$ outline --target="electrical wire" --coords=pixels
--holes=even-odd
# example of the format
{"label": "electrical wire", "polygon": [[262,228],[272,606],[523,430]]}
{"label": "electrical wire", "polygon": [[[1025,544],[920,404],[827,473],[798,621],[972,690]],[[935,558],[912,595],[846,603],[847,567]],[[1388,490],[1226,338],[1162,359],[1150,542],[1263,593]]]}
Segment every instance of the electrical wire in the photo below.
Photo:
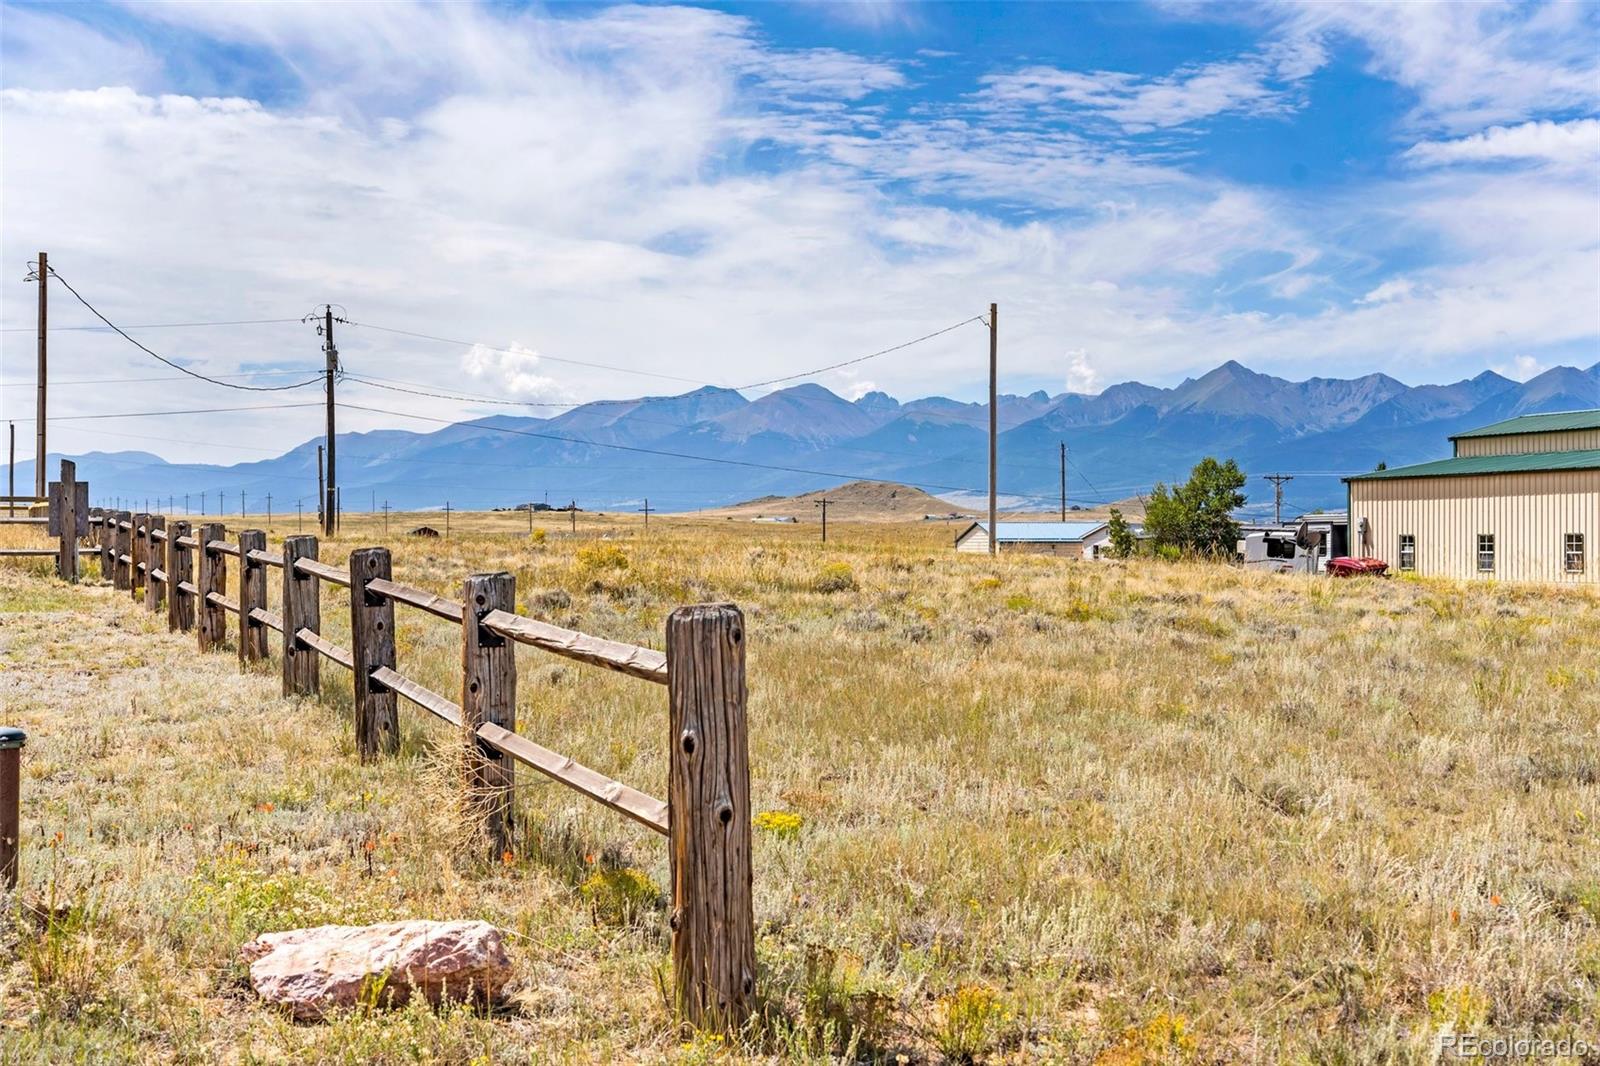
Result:
{"label": "electrical wire", "polygon": [[[135,324],[125,328],[133,329],[179,328],[299,323],[301,320],[297,318],[282,318],[280,319],[266,319]],[[48,326],[46,332],[84,331],[105,332],[110,326]],[[37,327],[6,327],[0,330],[6,333],[22,332],[37,333]],[[51,268],[52,276],[57,276],[53,268]]]}
{"label": "electrical wire", "polygon": [[[849,480],[877,480],[869,476],[718,457],[704,456],[639,446],[601,442],[549,433],[486,425],[475,425],[475,429],[573,444],[716,464],[838,478]],[[336,407],[447,425],[458,424],[450,419],[340,402]],[[946,485],[927,482],[908,482],[915,487],[938,489],[942,491],[973,492],[979,490],[969,487]]]}
{"label": "electrical wire", "polygon": [[81,295],[74,287],[52,267],[47,267],[49,275],[61,283],[81,304],[110,328],[143,352],[188,376],[227,388],[244,391],[270,392],[292,390],[323,381],[320,375],[298,383],[276,386],[257,386],[232,383],[191,370],[155,352],[134,338],[110,320]]}
{"label": "electrical wire", "polygon": [[[493,346],[474,341],[456,339],[367,323],[348,321],[346,325],[436,342],[466,347],[481,347],[487,350],[510,354],[527,354],[525,350]],[[659,373],[540,354],[538,358],[542,360],[655,378],[702,386],[714,384],[698,380]]]}
{"label": "electrical wire", "polygon": [[[48,384],[53,390],[56,386],[74,384],[133,383],[184,380],[182,376],[153,376],[105,379],[64,379],[50,378]],[[219,378],[278,376],[289,374],[305,374],[307,370],[258,371],[236,374],[215,375]],[[22,381],[0,382],[0,388],[17,387],[33,388],[37,386],[37,381]]]}
{"label": "electrical wire", "polygon": [[[77,421],[145,417],[160,417],[177,415],[226,413],[268,410],[283,410],[324,406],[319,402],[305,403],[256,405],[251,406],[132,412],[93,414],[70,416],[49,416],[49,422]],[[27,422],[37,421],[33,416],[13,418],[6,421]]]}
{"label": "electrical wire", "polygon": [[908,341],[866,355],[810,370],[735,387],[737,391],[754,389],[821,374],[860,363],[907,348],[950,332],[974,322],[983,321],[985,316],[978,315]]}

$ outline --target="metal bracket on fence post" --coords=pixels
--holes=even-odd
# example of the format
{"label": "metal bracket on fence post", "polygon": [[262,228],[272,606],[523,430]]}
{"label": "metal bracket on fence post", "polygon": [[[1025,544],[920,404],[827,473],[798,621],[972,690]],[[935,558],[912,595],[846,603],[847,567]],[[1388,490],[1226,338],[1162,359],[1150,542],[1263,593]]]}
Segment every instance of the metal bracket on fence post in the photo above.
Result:
{"label": "metal bracket on fence post", "polygon": [[18,878],[20,831],[20,756],[27,739],[26,733],[18,727],[0,727],[0,887],[7,891],[16,889]]}

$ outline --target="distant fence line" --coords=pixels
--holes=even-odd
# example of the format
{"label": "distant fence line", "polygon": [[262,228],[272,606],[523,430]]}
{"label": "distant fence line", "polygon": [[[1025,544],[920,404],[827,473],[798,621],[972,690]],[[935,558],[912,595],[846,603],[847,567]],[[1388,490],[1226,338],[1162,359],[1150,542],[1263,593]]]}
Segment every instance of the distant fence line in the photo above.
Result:
{"label": "distant fence line", "polygon": [[[457,600],[393,581],[389,548],[368,546],[351,552],[344,568],[322,563],[315,535],[290,535],[274,553],[263,530],[240,530],[230,542],[225,525],[87,507],[87,484],[76,481],[73,463],[62,461],[60,481],[51,484],[49,516],[8,520],[43,526],[59,543],[48,549],[4,549],[3,556],[54,556],[63,579],[79,580],[79,541],[86,538],[104,579],[154,612],[164,611],[170,632],[194,631],[202,653],[224,649],[230,616],[236,619],[240,667],[270,659],[269,633],[278,635],[284,696],[319,696],[323,658],[349,671],[353,690],[356,746],[362,763],[399,751],[398,697],[462,731],[463,795],[496,860],[511,847],[514,763],[522,763],[668,838],[671,874],[671,924],[676,1006],[682,1020],[699,1027],[737,1030],[756,1004],[744,627],[742,612],[731,603],[679,607],[667,618],[665,653],[573,631],[515,613],[515,576],[505,572],[468,575]],[[668,800],[655,799],[516,733],[516,643],[665,686],[668,694]],[[397,671],[394,622],[397,603],[459,626],[462,638],[461,702],[420,685]],[[348,590],[351,647],[337,646],[321,634],[323,584]],[[226,596],[228,559],[239,561],[238,600]],[[279,571],[279,611],[268,609],[269,571]]]}

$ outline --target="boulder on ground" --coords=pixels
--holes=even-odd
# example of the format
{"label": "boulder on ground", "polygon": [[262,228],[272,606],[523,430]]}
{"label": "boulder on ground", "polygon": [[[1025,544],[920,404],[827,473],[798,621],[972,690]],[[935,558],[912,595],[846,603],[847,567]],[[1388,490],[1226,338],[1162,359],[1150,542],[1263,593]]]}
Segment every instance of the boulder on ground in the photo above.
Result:
{"label": "boulder on ground", "polygon": [[249,965],[251,984],[264,1001],[287,1008],[297,1020],[317,1020],[332,1010],[368,1001],[382,1007],[401,1006],[419,993],[436,1005],[443,999],[486,1001],[495,996],[511,974],[500,930],[487,922],[414,920],[366,926],[324,926],[264,934],[241,948],[241,956]]}

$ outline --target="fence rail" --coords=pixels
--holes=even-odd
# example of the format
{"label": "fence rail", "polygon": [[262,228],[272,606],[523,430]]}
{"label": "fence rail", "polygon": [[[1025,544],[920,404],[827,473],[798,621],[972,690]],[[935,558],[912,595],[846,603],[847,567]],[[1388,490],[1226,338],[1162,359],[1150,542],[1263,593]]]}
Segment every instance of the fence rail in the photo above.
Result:
{"label": "fence rail", "polygon": [[[78,540],[87,536],[104,580],[154,611],[165,609],[170,632],[194,631],[201,652],[223,650],[233,615],[241,668],[271,658],[268,634],[278,634],[284,696],[318,696],[321,659],[351,671],[358,754],[364,763],[397,753],[399,745],[398,698],[460,731],[463,795],[492,861],[512,848],[515,765],[523,765],[668,839],[672,886],[670,919],[676,1007],[682,1020],[697,1026],[736,1031],[755,1009],[755,972],[743,616],[733,604],[680,607],[667,618],[665,652],[594,636],[516,613],[515,577],[507,572],[467,576],[459,600],[394,581],[388,548],[368,546],[351,552],[344,568],[319,561],[316,536],[286,537],[281,551],[270,551],[262,530],[230,531],[215,521],[198,526],[160,515],[88,509],[86,484],[76,482],[71,463],[62,462],[62,481],[51,484],[51,516],[26,523],[45,523],[60,542],[54,549],[2,549],[3,556],[55,555],[61,575],[76,582]],[[657,799],[516,733],[516,644],[667,687],[668,799]],[[401,674],[396,661],[395,605],[404,606],[457,625],[462,637],[460,702]],[[348,589],[351,647],[340,647],[321,634],[321,585]],[[268,570],[279,570],[280,610],[269,609]],[[228,559],[239,560],[238,599],[227,596]]]}

